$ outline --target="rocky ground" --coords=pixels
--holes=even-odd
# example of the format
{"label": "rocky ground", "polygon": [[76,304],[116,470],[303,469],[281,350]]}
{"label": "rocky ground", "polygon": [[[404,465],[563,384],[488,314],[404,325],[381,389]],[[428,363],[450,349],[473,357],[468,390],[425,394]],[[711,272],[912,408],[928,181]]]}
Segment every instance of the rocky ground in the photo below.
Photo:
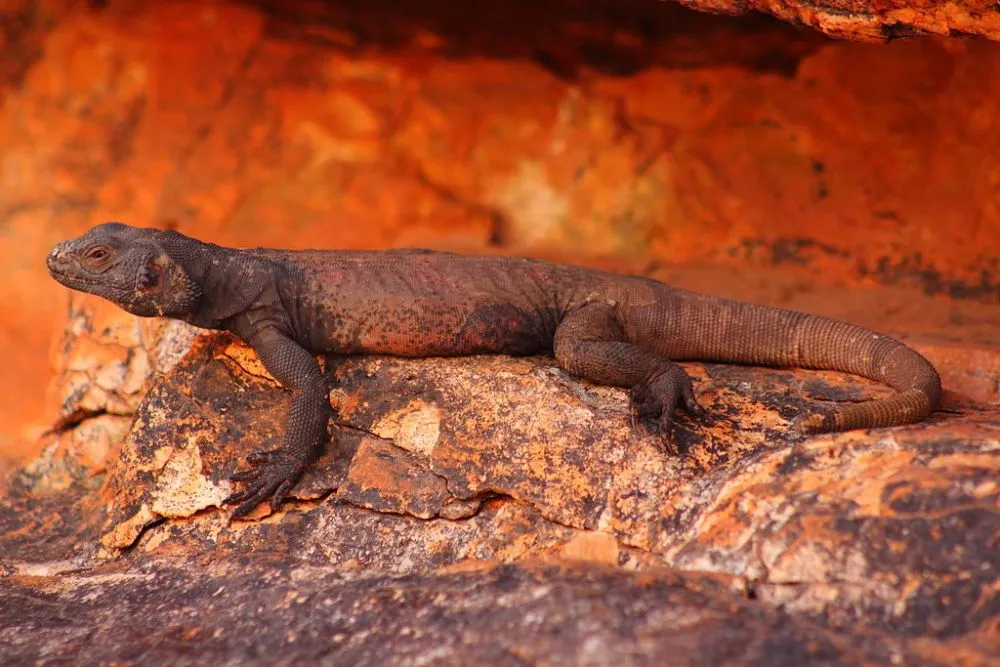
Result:
{"label": "rocky ground", "polygon": [[[337,664],[665,664],[963,664],[989,664],[999,648],[1000,415],[992,404],[950,391],[943,409],[923,424],[888,430],[802,438],[788,436],[788,423],[814,401],[860,401],[889,390],[839,374],[687,363],[711,419],[701,424],[681,416],[672,445],[631,425],[625,391],[586,384],[564,374],[548,357],[403,360],[383,357],[325,360],[336,414],[329,447],[278,514],[264,507],[246,521],[233,522],[220,506],[246,453],[275,446],[288,398],[247,347],[227,335],[203,334],[182,324],[134,320],[91,298],[76,298],[60,349],[62,416],[39,456],[10,475],[0,518],[0,644],[17,662],[55,662],[69,649],[85,662],[141,661],[293,664],[318,659]],[[939,364],[959,368],[963,353],[917,342]]]}

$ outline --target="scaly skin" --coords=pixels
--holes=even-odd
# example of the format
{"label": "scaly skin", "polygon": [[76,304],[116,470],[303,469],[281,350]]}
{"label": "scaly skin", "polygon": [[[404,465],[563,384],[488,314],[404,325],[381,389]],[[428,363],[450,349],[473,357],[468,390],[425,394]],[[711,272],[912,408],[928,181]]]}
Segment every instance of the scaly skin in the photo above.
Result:
{"label": "scaly skin", "polygon": [[238,504],[233,516],[243,516],[268,497],[276,509],[324,445],[330,416],[327,386],[314,354],[385,354],[412,357],[497,353],[515,355],[551,352],[562,369],[593,382],[630,388],[634,412],[669,437],[676,407],[703,416],[688,376],[674,360],[701,360],[784,367],[819,368],[849,372],[889,384],[898,391],[893,396],[805,416],[797,424],[804,433],[891,426],[920,421],[937,407],[941,392],[938,374],[926,359],[898,341],[857,326],[803,313],[721,299],[671,288],[654,280],[520,258],[466,256],[421,250],[349,251],[291,251],[227,248],[201,242],[178,233],[107,223],[56,246],[46,259],[52,276],[67,287],[101,296],[134,315],[171,317],[205,328],[232,331],[254,349],[270,373],[293,395],[280,448],[247,456],[251,467],[233,477],[245,486],[225,501]]}

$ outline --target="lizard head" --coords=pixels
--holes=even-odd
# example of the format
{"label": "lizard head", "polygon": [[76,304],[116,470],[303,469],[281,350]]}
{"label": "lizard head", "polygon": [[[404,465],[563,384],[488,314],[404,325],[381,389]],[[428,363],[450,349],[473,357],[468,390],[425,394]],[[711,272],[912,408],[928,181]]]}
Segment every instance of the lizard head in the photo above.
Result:
{"label": "lizard head", "polygon": [[111,221],[94,227],[79,237],[57,244],[46,258],[47,267],[53,278],[66,287],[99,296],[112,302],[128,312],[140,316],[162,316],[183,319],[196,311],[201,299],[201,288],[185,268],[182,253],[177,252],[178,240],[196,242],[176,232],[137,228]]}

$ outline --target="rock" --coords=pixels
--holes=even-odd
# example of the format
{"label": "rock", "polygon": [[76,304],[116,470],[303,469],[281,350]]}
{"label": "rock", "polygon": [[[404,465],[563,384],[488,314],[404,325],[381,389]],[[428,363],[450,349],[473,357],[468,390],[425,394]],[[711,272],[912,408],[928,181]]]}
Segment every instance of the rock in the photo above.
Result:
{"label": "rock", "polygon": [[66,328],[54,347],[56,372],[51,382],[51,401],[56,407],[55,422],[38,443],[40,454],[31,461],[21,477],[36,490],[64,488],[73,482],[91,483],[106,471],[107,462],[117,458],[117,447],[126,435],[135,412],[154,374],[167,372],[189,349],[197,334],[194,328],[174,321],[128,317],[116,307],[96,297],[76,293],[71,295]]}
{"label": "rock", "polygon": [[[9,350],[0,382],[0,655],[15,665],[51,661],[64,653],[86,663],[164,662],[389,664],[990,664],[999,652],[998,360],[996,153],[997,48],[984,40],[906,40],[888,46],[839,42],[762,18],[723,19],[652,1],[511,4],[489,0],[460,15],[447,3],[283,3],[36,3],[14,0],[0,10],[0,125],[3,280],[0,349]],[[815,399],[852,402],[887,390],[841,375],[687,364],[714,421],[681,420],[671,447],[630,424],[624,392],[571,379],[545,357],[406,360],[382,358],[325,361],[337,417],[328,447],[280,511],[233,522],[220,503],[248,452],[277,444],[288,397],[239,341],[172,323],[133,319],[94,299],[72,299],[45,275],[42,259],[52,243],[107,218],[168,227],[228,245],[347,247],[426,245],[481,252],[544,253],[581,264],[611,253],[613,269],[657,275],[676,285],[838,316],[903,336],[939,366],[948,391],[944,409],[919,426],[803,439],[788,438],[787,424]],[[997,11],[974,3],[711,2],[697,6],[714,12],[759,9],[843,37],[877,41],[922,32],[996,35]],[[53,324],[62,335],[47,366],[48,335]],[[31,451],[23,465],[5,458]]]}
{"label": "rock", "polygon": [[743,597],[729,578],[656,570],[642,573],[626,572],[607,565],[533,562],[501,565],[486,563],[460,571],[403,575],[348,571],[319,562],[278,565],[264,558],[249,563],[207,558],[183,566],[169,560],[148,563],[152,571],[106,566],[98,573],[68,573],[55,582],[51,576],[21,576],[0,580],[0,598],[12,603],[0,606],[0,642],[9,661],[30,664],[72,647],[74,659],[89,664],[141,659],[152,663],[275,664],[311,663],[368,666],[393,664],[586,665],[651,665],[764,664],[773,666],[887,664],[990,664],[992,646],[984,640],[956,645],[948,640],[894,636],[870,630],[848,639],[839,633]]}
{"label": "rock", "polygon": [[275,8],[237,2],[6,2],[0,12],[0,150],[5,160],[0,183],[0,252],[6,259],[0,297],[6,315],[0,323],[0,348],[20,351],[5,360],[0,389],[8,402],[0,413],[0,449],[4,457],[31,456],[57,405],[45,400],[50,332],[65,328],[63,291],[46,274],[42,259],[52,244],[106,219],[179,229],[214,242],[229,244],[340,247],[430,246],[479,251],[554,253],[578,263],[595,254],[627,258],[630,270],[663,263],[719,263],[744,272],[774,265],[832,285],[897,284],[983,302],[996,302],[1000,241],[994,157],[1000,150],[997,107],[999,49],[984,39],[899,40],[888,46],[841,42],[748,11],[758,8],[844,36],[883,39],[913,30],[994,36],[999,15],[987,0],[932,2],[697,2],[700,10],[749,12],[742,17],[719,17],[654,0],[520,3],[486,0],[458,15],[448,3],[328,3],[300,0]]}
{"label": "rock", "polygon": [[983,36],[993,40],[1000,40],[1000,13],[990,0],[955,0],[945,3],[922,0],[895,0],[888,2],[875,2],[868,0],[822,0],[806,3],[795,0],[738,0],[676,0],[682,4],[698,10],[731,14],[739,14],[754,10],[766,12],[784,20],[818,29],[832,36],[846,39],[881,42],[924,34],[958,35],[962,34]]}
{"label": "rock", "polygon": [[[692,662],[731,652],[777,665],[788,654],[839,663],[938,660],[952,650],[985,665],[1000,607],[995,590],[1000,558],[993,542],[1000,527],[1000,415],[973,400],[955,399],[926,423],[897,429],[803,438],[788,437],[787,425],[814,400],[860,400],[889,390],[844,375],[687,363],[711,422],[680,418],[673,448],[630,424],[625,391],[571,379],[547,357],[408,360],[382,357],[325,360],[336,417],[330,445],[276,515],[263,505],[246,521],[231,522],[219,503],[234,488],[228,479],[249,452],[276,446],[288,398],[249,349],[227,334],[204,334],[178,324],[189,348],[151,380],[99,489],[77,480],[53,487],[37,483],[39,468],[17,475],[0,512],[0,566],[10,577],[3,589],[15,600],[33,599],[35,586],[87,590],[106,612],[152,627],[182,627],[171,609],[194,609],[212,622],[176,630],[185,641],[231,660],[269,645],[287,659],[320,651],[306,606],[348,610],[322,644],[359,664],[431,650],[415,638],[439,634],[434,620],[451,609],[495,598],[494,624],[471,620],[442,651],[459,663],[485,657],[505,646],[530,661],[543,654],[554,664],[602,663],[629,637],[636,645],[632,664],[651,664],[673,652]],[[146,640],[121,631],[95,659],[111,661],[141,649]],[[160,610],[130,601],[129,587],[155,571]],[[284,634],[250,634],[244,643],[219,645],[218,632],[230,635],[249,622],[284,628]],[[570,634],[553,638],[547,620],[525,635],[531,617],[555,619],[574,608]],[[259,596],[305,600],[258,619]],[[710,601],[686,602],[689,589],[713,581]],[[58,644],[72,638],[43,618],[46,640]],[[278,568],[254,587],[246,579],[261,567]],[[417,604],[403,632],[395,615]],[[33,646],[19,640],[12,645],[28,660]],[[8,620],[16,629],[35,622],[23,615]],[[726,631],[745,638],[731,644],[718,639]],[[219,601],[198,591],[228,590]],[[51,605],[75,614],[57,594]],[[358,634],[373,613],[381,620]],[[572,633],[597,633],[589,643]]]}

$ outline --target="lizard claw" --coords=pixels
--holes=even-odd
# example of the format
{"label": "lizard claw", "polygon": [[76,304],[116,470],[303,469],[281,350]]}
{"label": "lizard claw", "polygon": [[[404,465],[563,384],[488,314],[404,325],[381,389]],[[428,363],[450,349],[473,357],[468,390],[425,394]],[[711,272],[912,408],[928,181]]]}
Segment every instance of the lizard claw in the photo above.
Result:
{"label": "lizard claw", "polygon": [[633,425],[651,419],[655,424],[655,431],[662,437],[670,441],[673,435],[675,410],[678,406],[694,417],[703,420],[708,418],[708,412],[698,401],[694,393],[692,382],[680,367],[674,366],[654,377],[645,384],[634,387],[631,392],[631,421]]}
{"label": "lizard claw", "polygon": [[232,513],[232,518],[240,518],[248,514],[258,505],[269,497],[272,510],[276,512],[307,466],[283,456],[279,449],[252,453],[245,458],[253,468],[235,473],[229,477],[231,481],[242,482],[246,485],[241,490],[231,494],[223,500],[223,504],[240,503]]}
{"label": "lizard claw", "polygon": [[695,395],[692,384],[689,381],[681,385],[680,402],[684,410],[693,417],[700,419],[704,419],[708,417],[708,411],[700,404]]}

